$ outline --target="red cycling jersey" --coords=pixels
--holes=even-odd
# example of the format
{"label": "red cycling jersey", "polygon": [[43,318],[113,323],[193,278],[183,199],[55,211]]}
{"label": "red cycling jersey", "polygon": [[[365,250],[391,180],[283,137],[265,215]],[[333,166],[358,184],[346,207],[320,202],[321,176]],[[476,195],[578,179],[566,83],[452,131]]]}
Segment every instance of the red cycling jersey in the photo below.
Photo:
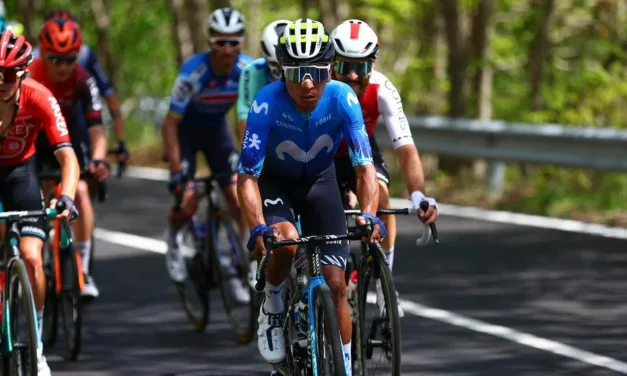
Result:
{"label": "red cycling jersey", "polygon": [[74,123],[76,112],[76,108],[79,102],[83,107],[83,114],[86,119],[88,128],[93,125],[102,124],[102,106],[100,100],[100,94],[95,79],[81,66],[77,63],[72,74],[67,80],[62,83],[56,83],[50,78],[45,66],[45,62],[41,59],[36,59],[29,68],[29,73],[31,77],[45,86],[54,94],[60,105],[64,116],[69,123]]}
{"label": "red cycling jersey", "polygon": [[[373,70],[370,79],[369,83],[360,101],[367,133],[369,138],[372,140],[380,115],[382,115],[392,143],[395,150],[402,146],[409,144],[413,144],[413,140],[407,119],[404,113],[401,98],[396,88],[386,76],[377,71]],[[336,155],[337,158],[346,158],[349,156],[345,140],[343,140]]]}
{"label": "red cycling jersey", "polygon": [[71,147],[68,129],[59,104],[51,92],[42,85],[28,78],[22,82],[18,110],[7,138],[0,138],[0,167],[8,167],[22,164],[33,156],[36,152],[35,141],[41,129],[44,130],[52,147],[55,152],[63,147]]}

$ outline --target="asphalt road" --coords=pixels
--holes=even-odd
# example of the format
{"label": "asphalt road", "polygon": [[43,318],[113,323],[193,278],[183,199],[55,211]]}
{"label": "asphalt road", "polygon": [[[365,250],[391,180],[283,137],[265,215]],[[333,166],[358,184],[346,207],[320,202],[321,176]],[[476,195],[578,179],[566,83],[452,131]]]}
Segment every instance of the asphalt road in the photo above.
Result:
{"label": "asphalt road", "polygon": [[[627,241],[443,216],[438,225],[441,244],[417,248],[414,243],[417,219],[400,219],[394,274],[400,298],[530,334],[626,362],[627,329],[623,326],[627,320]],[[121,246],[101,239],[96,242],[96,276],[102,297],[86,308],[83,350],[77,362],[65,362],[54,348],[45,349],[53,375],[269,375],[269,366],[263,362],[254,343],[242,346],[236,344],[219,302],[213,306],[213,319],[205,333],[193,333],[180,308],[175,291],[166,274],[163,255],[139,249],[132,244]],[[616,375],[620,373],[578,360],[504,339],[406,312],[403,321],[403,375]],[[114,178],[109,185],[110,200],[98,207],[97,227],[161,240],[166,221],[166,209],[170,201],[163,182]]]}

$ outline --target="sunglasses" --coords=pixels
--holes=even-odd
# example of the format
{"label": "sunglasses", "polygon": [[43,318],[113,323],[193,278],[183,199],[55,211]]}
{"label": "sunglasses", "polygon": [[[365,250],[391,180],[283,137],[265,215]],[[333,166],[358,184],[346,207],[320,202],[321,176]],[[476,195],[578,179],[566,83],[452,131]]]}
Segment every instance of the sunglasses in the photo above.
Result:
{"label": "sunglasses", "polygon": [[337,60],[334,65],[335,72],[343,76],[348,76],[353,70],[358,76],[362,77],[370,75],[372,71],[373,63],[369,61],[363,62],[349,62]]}
{"label": "sunglasses", "polygon": [[210,41],[212,45],[222,48],[235,48],[239,46],[243,42],[243,38],[239,37],[235,38],[210,38]]}
{"label": "sunglasses", "polygon": [[300,83],[307,79],[311,79],[315,83],[323,82],[329,79],[330,77],[329,65],[325,66],[283,66],[284,75],[287,80],[295,82]]}
{"label": "sunglasses", "polygon": [[20,69],[16,69],[11,68],[7,69],[0,69],[0,82],[10,84],[14,83],[20,78],[24,75],[25,71]]}
{"label": "sunglasses", "polygon": [[58,66],[64,63],[70,65],[74,63],[77,59],[77,55],[51,55],[46,58],[51,62],[51,63],[57,66]]}

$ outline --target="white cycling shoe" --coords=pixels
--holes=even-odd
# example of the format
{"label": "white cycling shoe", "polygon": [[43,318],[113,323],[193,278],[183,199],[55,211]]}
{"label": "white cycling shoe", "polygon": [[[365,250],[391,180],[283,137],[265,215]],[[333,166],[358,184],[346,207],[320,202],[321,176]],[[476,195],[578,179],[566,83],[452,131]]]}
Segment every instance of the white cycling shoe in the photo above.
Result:
{"label": "white cycling shoe", "polygon": [[38,347],[37,352],[37,370],[38,368],[37,375],[40,376],[51,376],[51,371],[48,365],[45,357],[43,354],[43,349]]}
{"label": "white cycling shoe", "polygon": [[234,277],[227,279],[226,283],[228,287],[229,292],[232,299],[239,304],[248,304],[250,301],[250,293],[247,285],[245,285],[239,278]]}
{"label": "white cycling shoe", "polygon": [[187,277],[187,271],[184,259],[180,248],[183,247],[182,234],[171,235],[169,230],[166,229],[164,236],[167,246],[167,251],[165,255],[165,261],[167,270],[171,279],[176,282],[180,283],[184,282]]}
{"label": "white cycling shoe", "polygon": [[281,363],[285,358],[285,344],[283,332],[284,312],[276,313],[266,313],[264,309],[264,304],[262,303],[258,320],[258,329],[257,333],[258,337],[258,348],[262,356],[268,363],[273,364]]}
{"label": "white cycling shoe", "polygon": [[[376,281],[376,290],[377,304],[379,308],[380,316],[382,318],[385,314],[385,301],[382,289],[382,287],[380,279]],[[398,308],[399,318],[400,318],[404,317],[404,312],[401,307],[400,302],[400,300],[398,292],[396,291],[397,304]]]}

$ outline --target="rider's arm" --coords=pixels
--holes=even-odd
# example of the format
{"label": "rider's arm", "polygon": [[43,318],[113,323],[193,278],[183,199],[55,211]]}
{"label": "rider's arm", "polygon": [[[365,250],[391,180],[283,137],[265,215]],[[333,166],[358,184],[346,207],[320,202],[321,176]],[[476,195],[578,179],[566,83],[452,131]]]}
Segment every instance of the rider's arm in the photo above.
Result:
{"label": "rider's arm", "polygon": [[246,128],[248,115],[254,98],[258,91],[252,86],[255,84],[252,76],[256,67],[252,64],[245,67],[241,74],[239,82],[237,106],[237,111],[239,126],[238,128],[239,132],[239,145],[242,146]]}
{"label": "rider's arm", "polygon": [[92,159],[101,161],[106,159],[107,153],[107,139],[102,120],[102,105],[100,99],[100,93],[97,86],[96,81],[93,76],[84,76],[87,78],[81,81],[78,92],[83,106],[83,112],[86,119],[86,124],[91,142],[92,150]]}
{"label": "rider's arm", "polygon": [[418,151],[414,143],[410,128],[406,117],[404,113],[401,98],[395,86],[386,78],[384,82],[379,88],[378,103],[379,110],[383,118],[394,148],[399,159],[404,178],[409,194],[417,191],[425,193],[425,180],[422,166]]}
{"label": "rider's arm", "polygon": [[74,200],[80,173],[79,166],[76,155],[72,147],[66,122],[61,112],[60,106],[52,94],[48,92],[46,96],[42,96],[39,101],[40,105],[40,115],[42,119],[43,128],[52,147],[55,156],[61,168],[62,178],[61,182],[62,186],[62,195],[66,195]]}
{"label": "rider's arm", "polygon": [[238,171],[239,172],[237,186],[238,196],[242,212],[250,230],[259,225],[265,225],[266,223],[263,215],[262,202],[258,185],[258,179],[263,169],[271,126],[268,122],[267,112],[260,111],[260,113],[251,112],[248,118],[246,133],[256,136],[252,138],[245,137],[243,144]]}
{"label": "rider's arm", "polygon": [[343,135],[346,140],[351,161],[356,173],[357,197],[363,214],[364,213],[369,213],[376,217],[376,213],[379,199],[379,190],[376,176],[376,172],[373,162],[372,151],[366,130],[362,112],[358,101],[354,93],[350,87],[346,86],[342,91],[338,101],[344,121]]}
{"label": "rider's arm", "polygon": [[200,68],[195,65],[193,61],[189,61],[184,64],[178,77],[177,78],[171,95],[169,112],[162,126],[162,134],[169,160],[170,171],[173,173],[181,171],[181,161],[178,132],[179,126],[195,93],[201,89],[197,79],[200,75]]}
{"label": "rider's arm", "polygon": [[112,118],[114,121],[114,130],[117,141],[124,141],[124,121],[121,115],[121,108],[119,98],[109,78],[106,74],[95,53],[89,48],[86,66],[87,71],[95,78],[99,91],[105,96],[108,108]]}

